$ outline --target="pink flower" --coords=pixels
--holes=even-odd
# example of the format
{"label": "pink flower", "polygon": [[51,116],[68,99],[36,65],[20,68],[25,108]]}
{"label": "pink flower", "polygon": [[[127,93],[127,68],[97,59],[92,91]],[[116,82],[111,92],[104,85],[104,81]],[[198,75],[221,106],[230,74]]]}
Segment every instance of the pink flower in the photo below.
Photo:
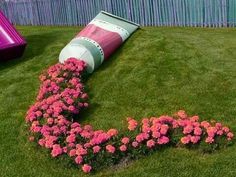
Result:
{"label": "pink flower", "polygon": [[128,144],[130,140],[129,139],[128,137],[123,137],[125,138],[122,138],[121,142],[124,144]]}
{"label": "pink flower", "polygon": [[210,123],[206,121],[202,121],[201,124],[202,127],[207,128],[210,126]]}
{"label": "pink flower", "polygon": [[151,148],[155,146],[155,141],[151,139],[152,140],[148,140],[147,143],[146,143],[148,148]]}
{"label": "pink flower", "polygon": [[68,151],[67,147],[64,147],[62,148],[64,153],[67,153],[67,149]]}
{"label": "pink flower", "polygon": [[149,138],[149,134],[145,133],[141,133],[136,136],[136,141],[140,143],[140,142],[144,141],[144,140]]}
{"label": "pink flower", "polygon": [[186,119],[187,117],[187,115],[185,111],[184,110],[180,110],[177,112],[177,116],[182,119]]}
{"label": "pink flower", "polygon": [[193,130],[193,126],[191,125],[186,125],[188,126],[184,127],[183,133],[186,134],[188,134],[192,132]]}
{"label": "pink flower", "polygon": [[185,136],[181,138],[181,143],[184,144],[188,144],[190,142],[190,138],[187,136]]}
{"label": "pink flower", "polygon": [[73,149],[69,151],[69,156],[72,157],[76,155],[76,151],[77,150]]}
{"label": "pink flower", "polygon": [[154,119],[153,120],[153,125],[151,127],[151,131],[156,132],[154,131],[159,131],[161,127],[162,124],[158,122],[159,120],[160,119],[156,118]]}
{"label": "pink flower", "polygon": [[193,144],[195,144],[199,142],[200,138],[200,136],[191,136],[191,138],[190,139]]}
{"label": "pink flower", "polygon": [[54,144],[54,143],[57,139],[57,137],[55,136],[48,136],[45,141],[45,147],[48,148],[52,148]]}
{"label": "pink flower", "polygon": [[80,134],[82,137],[87,138],[89,139],[92,135],[92,132],[85,130],[83,130]]}
{"label": "pink flower", "polygon": [[38,143],[40,146],[44,146],[45,144],[45,140],[43,139],[39,139]]}
{"label": "pink flower", "polygon": [[75,147],[75,143],[70,143],[69,142],[68,147],[73,148]]}
{"label": "pink flower", "polygon": [[221,136],[222,135],[224,134],[223,130],[218,130],[216,133],[216,134]]}
{"label": "pink flower", "polygon": [[47,122],[49,125],[53,124],[54,121],[53,118],[49,118],[48,117]]}
{"label": "pink flower", "polygon": [[125,152],[127,150],[127,146],[125,145],[121,145],[119,149],[121,150],[119,151]]}
{"label": "pink flower", "polygon": [[70,106],[69,105],[68,110],[72,112],[75,111],[75,107],[74,106]]}
{"label": "pink flower", "polygon": [[133,143],[132,141],[132,145],[134,148],[138,147],[138,142],[134,141]]}
{"label": "pink flower", "polygon": [[71,124],[71,128],[81,127],[80,126],[80,124],[76,122],[75,122]]}
{"label": "pink flower", "polygon": [[88,173],[91,171],[92,167],[90,165],[86,164],[85,163],[82,167],[83,172]]}
{"label": "pink flower", "polygon": [[221,129],[222,128],[222,124],[220,123],[216,123],[215,126],[217,129]]}
{"label": "pink flower", "polygon": [[231,132],[229,132],[228,134],[227,132],[227,137],[228,139],[232,139],[234,136],[235,135]]}
{"label": "pink flower", "polygon": [[45,113],[43,115],[44,118],[48,118],[49,116],[49,114]]}
{"label": "pink flower", "polygon": [[88,103],[84,103],[83,105],[85,108],[89,106]]}
{"label": "pink flower", "polygon": [[223,127],[222,130],[226,133],[228,133],[230,131],[228,127]]}
{"label": "pink flower", "polygon": [[113,154],[115,151],[115,147],[111,145],[107,145],[106,148],[106,149],[108,152]]}
{"label": "pink flower", "polygon": [[88,98],[88,94],[84,93],[85,94],[82,94],[81,98],[83,99],[87,99]]}
{"label": "pink flower", "polygon": [[101,148],[101,147],[97,145],[98,146],[94,146],[93,149],[93,153],[95,154],[99,152]]}
{"label": "pink flower", "polygon": [[205,142],[210,144],[214,142],[214,138],[212,137],[207,137],[205,141]]}
{"label": "pink flower", "polygon": [[74,143],[76,139],[76,138],[75,134],[73,134],[69,135],[66,139],[66,142],[69,143]]}
{"label": "pink flower", "polygon": [[143,118],[142,120],[142,124],[148,124],[149,123],[149,119],[147,118]]}
{"label": "pink flower", "polygon": [[175,129],[179,127],[178,122],[177,121],[173,121],[172,123],[172,127]]}
{"label": "pink flower", "polygon": [[161,144],[160,145],[162,144],[166,144],[170,142],[168,141],[170,141],[168,137],[164,136],[163,136],[159,138],[157,142],[157,144]]}
{"label": "pink flower", "polygon": [[147,133],[150,131],[150,128],[148,124],[143,124],[142,127],[142,132]]}
{"label": "pink flower", "polygon": [[218,130],[214,127],[208,127],[207,129],[207,133],[209,137],[214,137],[217,131]]}
{"label": "pink flower", "polygon": [[76,153],[77,155],[81,155],[82,156],[87,154],[87,150],[82,147],[78,147],[80,148],[77,148]]}
{"label": "pink flower", "polygon": [[93,130],[92,126],[90,125],[85,125],[84,128],[84,130],[91,131]]}
{"label": "pink flower", "polygon": [[42,116],[42,112],[40,111],[39,111],[35,112],[35,113],[37,117],[41,117]]}
{"label": "pink flower", "polygon": [[127,118],[128,122],[128,128],[130,131],[134,131],[138,125],[138,122],[132,118]]}
{"label": "pink flower", "polygon": [[159,138],[161,135],[159,132],[155,131],[152,132],[152,137],[157,138]]}
{"label": "pink flower", "polygon": [[69,105],[73,104],[74,100],[69,98],[69,99],[66,100],[66,103]]}
{"label": "pink flower", "polygon": [[199,127],[195,127],[194,130],[194,134],[197,135],[201,135],[202,133],[202,129]]}
{"label": "pink flower", "polygon": [[198,122],[192,122],[192,126],[195,127],[200,127],[200,123]]}
{"label": "pink flower", "polygon": [[54,158],[55,157],[63,153],[63,151],[61,147],[59,146],[61,145],[56,144],[54,145],[53,146],[53,150],[52,148],[51,154]]}
{"label": "pink flower", "polygon": [[76,165],[77,164],[81,164],[83,161],[83,157],[79,155],[75,158]]}
{"label": "pink flower", "polygon": [[31,129],[31,131],[36,133],[40,132],[41,128],[40,126],[32,126]]}
{"label": "pink flower", "polygon": [[160,133],[163,135],[167,135],[166,134],[169,128],[168,125],[164,124],[165,125],[161,125]]}
{"label": "pink flower", "polygon": [[108,130],[107,134],[112,137],[112,136],[116,136],[118,133],[119,132],[115,129],[111,129],[109,130]]}
{"label": "pink flower", "polygon": [[193,116],[189,119],[193,122],[199,121],[199,116],[195,115],[197,116]]}
{"label": "pink flower", "polygon": [[97,133],[96,136],[93,137],[90,142],[92,145],[100,144],[108,140],[110,137],[107,133],[101,132],[99,133]]}
{"label": "pink flower", "polygon": [[77,144],[75,145],[76,149],[84,148],[83,147],[83,145],[79,144]]}
{"label": "pink flower", "polygon": [[86,143],[85,142],[84,147],[87,148],[91,147],[91,144],[90,143]]}

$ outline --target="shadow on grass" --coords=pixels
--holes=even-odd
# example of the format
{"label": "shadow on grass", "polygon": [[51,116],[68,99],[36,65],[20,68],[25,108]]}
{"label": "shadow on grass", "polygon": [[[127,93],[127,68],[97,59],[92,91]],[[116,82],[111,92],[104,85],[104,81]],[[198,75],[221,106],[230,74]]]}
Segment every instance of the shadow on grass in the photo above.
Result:
{"label": "shadow on grass", "polygon": [[25,36],[26,42],[27,40],[27,45],[23,56],[20,58],[18,58],[6,61],[0,61],[0,71],[2,71],[8,68],[8,69],[15,66],[16,65],[23,63],[29,60],[31,60],[35,57],[42,55],[45,49],[51,44],[59,37],[56,33],[52,32],[46,32],[48,33],[44,33],[38,34]]}
{"label": "shadow on grass", "polygon": [[[107,69],[108,68],[115,68],[116,62],[116,60],[121,59],[120,56],[121,52],[122,53],[128,52],[127,47],[125,47],[126,41],[123,45],[116,50],[109,59],[104,61],[100,67],[92,73],[92,75],[98,73],[96,72],[101,72]],[[90,115],[94,115],[95,112],[97,112],[97,110],[101,108],[101,106],[100,104],[95,102],[91,102],[90,104],[89,102],[89,107],[86,109],[82,109],[78,117],[75,117],[75,121],[79,122],[83,124],[83,123]],[[90,92],[90,89],[86,87],[85,89],[89,96],[89,100],[94,97],[94,93]],[[91,77],[91,74],[89,74],[84,76],[84,81],[85,85]],[[130,38],[129,41],[129,46],[133,46],[135,43],[135,38]],[[136,32],[135,34],[137,34]],[[140,30],[141,32],[141,29]]]}
{"label": "shadow on grass", "polygon": [[[79,117],[75,117],[75,121],[76,121],[83,124],[84,120],[85,122],[88,117],[89,119],[89,116],[94,115],[95,112],[97,112],[97,110],[101,108],[101,105],[99,103],[93,102],[89,102],[89,107],[86,109],[82,109],[78,116]],[[123,53],[123,46],[122,46],[107,60],[102,63],[102,64],[97,70],[92,73],[92,75],[107,69],[107,68],[112,67],[114,68],[115,60],[119,59],[119,56],[122,51]],[[89,75],[85,75],[84,79],[86,94],[87,92],[89,96],[89,100],[93,100],[92,99],[94,96],[94,92],[93,94],[90,90],[90,88],[86,87],[86,82],[91,78],[91,74],[87,74]]]}

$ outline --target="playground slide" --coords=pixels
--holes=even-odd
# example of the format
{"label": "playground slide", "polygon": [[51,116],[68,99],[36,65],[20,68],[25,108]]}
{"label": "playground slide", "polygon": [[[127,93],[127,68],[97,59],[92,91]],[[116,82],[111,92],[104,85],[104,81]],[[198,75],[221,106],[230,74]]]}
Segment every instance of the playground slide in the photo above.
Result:
{"label": "playground slide", "polygon": [[17,31],[14,27],[4,15],[0,10],[0,61],[5,60],[13,59],[14,58],[18,58],[22,56],[26,46],[26,42],[23,38]]}
{"label": "playground slide", "polygon": [[61,52],[59,57],[59,61],[63,63],[66,60],[71,57],[85,61],[87,64],[87,72],[91,73],[102,64],[104,60],[108,59],[109,57],[133,32],[139,28],[139,25],[122,18],[106,12],[102,11],[78,34],[77,34],[75,38],[71,40],[69,44],[67,44]]}

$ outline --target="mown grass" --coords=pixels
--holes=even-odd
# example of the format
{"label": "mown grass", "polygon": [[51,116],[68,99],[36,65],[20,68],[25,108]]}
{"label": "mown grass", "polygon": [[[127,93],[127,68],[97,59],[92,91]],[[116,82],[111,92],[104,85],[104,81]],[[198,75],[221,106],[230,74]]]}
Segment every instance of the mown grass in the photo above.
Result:
{"label": "mown grass", "polygon": [[[184,109],[191,114],[199,114],[202,119],[215,119],[229,125],[236,133],[236,29],[166,28],[156,28],[148,27],[139,30],[107,61],[95,72],[89,78],[87,83],[91,106],[81,117],[81,122],[91,124],[97,128],[107,129],[113,127],[122,130],[127,116],[132,116],[138,119],[148,116],[157,116],[163,114],[171,114],[180,109]],[[21,59],[0,63],[0,177],[25,177],[29,176],[40,177],[58,177],[85,176],[78,169],[68,166],[64,161],[52,159],[48,153],[27,140],[27,128],[24,121],[24,116],[29,105],[33,104],[39,87],[38,75],[50,65],[57,63],[59,52],[65,45],[80,29],[76,27],[18,27],[19,31],[23,34],[28,42],[28,46],[24,55]],[[236,146],[234,145],[228,148],[220,150],[212,154],[202,154],[197,151],[178,148],[169,148],[161,152],[157,152],[150,156],[137,160],[118,168],[110,167],[91,176],[124,176],[131,177],[135,176],[180,177],[192,177],[219,176],[236,177]]]}

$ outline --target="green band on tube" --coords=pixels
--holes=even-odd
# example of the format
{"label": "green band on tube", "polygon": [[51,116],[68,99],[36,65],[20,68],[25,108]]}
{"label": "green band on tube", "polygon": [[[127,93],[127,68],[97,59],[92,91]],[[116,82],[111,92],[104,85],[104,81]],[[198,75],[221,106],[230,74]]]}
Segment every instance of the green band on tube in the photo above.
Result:
{"label": "green band on tube", "polygon": [[100,52],[98,47],[97,47],[92,43],[86,40],[79,38],[76,39],[72,41],[71,42],[72,46],[74,42],[77,46],[77,44],[81,44],[83,46],[88,49],[89,53],[90,52],[94,59],[95,65],[95,67],[94,65],[95,69],[99,67],[102,63],[102,59],[101,52]]}

